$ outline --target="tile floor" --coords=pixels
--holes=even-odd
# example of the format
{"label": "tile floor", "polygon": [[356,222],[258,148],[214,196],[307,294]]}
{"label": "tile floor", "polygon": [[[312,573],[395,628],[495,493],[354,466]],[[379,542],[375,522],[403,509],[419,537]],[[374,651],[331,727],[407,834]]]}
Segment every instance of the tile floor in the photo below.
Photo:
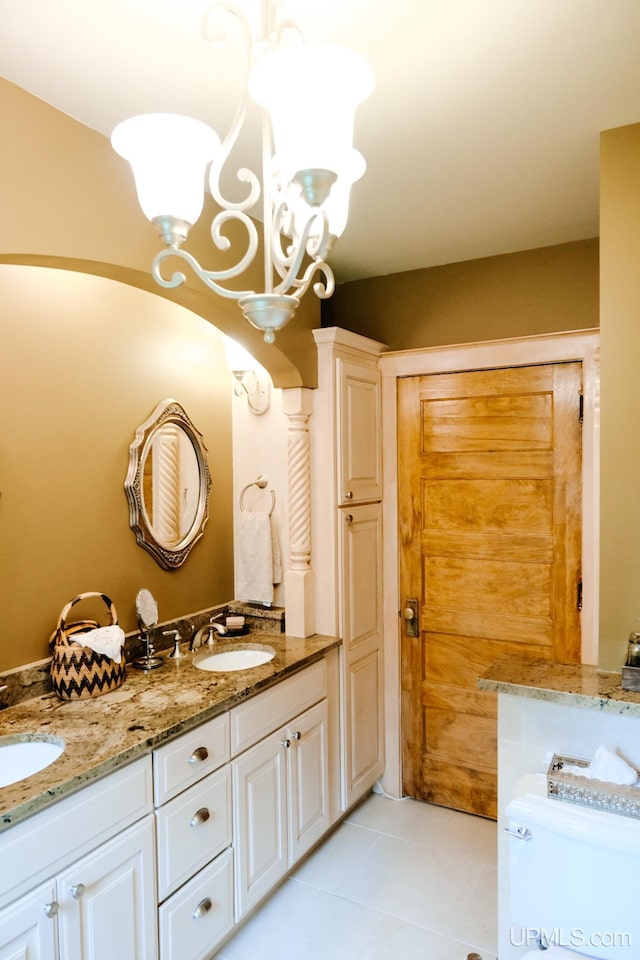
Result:
{"label": "tile floor", "polygon": [[408,799],[395,801],[375,793],[370,795],[276,892],[252,919],[221,950],[215,960],[399,960],[466,960],[468,952],[477,951],[484,960],[496,960],[497,911],[496,826],[494,822]]}

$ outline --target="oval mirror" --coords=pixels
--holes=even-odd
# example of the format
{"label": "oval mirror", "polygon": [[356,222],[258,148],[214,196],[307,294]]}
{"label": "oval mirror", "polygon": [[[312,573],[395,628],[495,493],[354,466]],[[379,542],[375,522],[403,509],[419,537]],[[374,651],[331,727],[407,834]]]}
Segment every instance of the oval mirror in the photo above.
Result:
{"label": "oval mirror", "polygon": [[139,544],[150,553],[164,569],[175,569],[183,563],[194,544],[201,537],[208,518],[208,505],[211,481],[207,460],[207,451],[201,436],[180,404],[176,400],[168,399],[158,405],[147,421],[140,426],[130,447],[129,464],[125,487],[129,503],[130,525]]}

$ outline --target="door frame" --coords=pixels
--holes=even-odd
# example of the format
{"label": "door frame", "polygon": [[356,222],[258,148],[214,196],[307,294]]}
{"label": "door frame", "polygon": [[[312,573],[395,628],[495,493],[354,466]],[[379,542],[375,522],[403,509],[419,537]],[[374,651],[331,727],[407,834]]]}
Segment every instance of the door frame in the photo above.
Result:
{"label": "door frame", "polygon": [[[580,331],[384,353],[380,358],[382,385],[382,451],[397,450],[397,379],[403,377],[571,361],[581,361],[583,365],[582,523],[582,572],[584,600],[581,615],[582,663],[598,664],[599,583],[599,509],[600,391],[599,350],[600,338],[597,328]],[[381,787],[392,797],[402,797],[401,665],[400,648],[401,609],[398,523],[398,482],[397,459],[397,455],[383,458],[383,580],[385,748],[386,764]]]}

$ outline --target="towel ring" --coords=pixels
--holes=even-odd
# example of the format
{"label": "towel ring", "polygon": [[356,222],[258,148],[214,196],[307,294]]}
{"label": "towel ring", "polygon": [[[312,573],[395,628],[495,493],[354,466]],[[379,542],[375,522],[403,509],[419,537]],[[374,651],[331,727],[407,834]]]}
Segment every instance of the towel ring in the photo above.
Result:
{"label": "towel ring", "polygon": [[[247,512],[244,502],[244,497],[247,490],[253,486],[256,486],[260,489],[265,489],[268,482],[264,476],[259,476],[256,480],[252,481],[244,486],[240,495],[240,508],[243,512]],[[271,508],[269,512],[269,517],[271,517],[275,508],[276,499],[274,490],[270,490],[271,496]]]}

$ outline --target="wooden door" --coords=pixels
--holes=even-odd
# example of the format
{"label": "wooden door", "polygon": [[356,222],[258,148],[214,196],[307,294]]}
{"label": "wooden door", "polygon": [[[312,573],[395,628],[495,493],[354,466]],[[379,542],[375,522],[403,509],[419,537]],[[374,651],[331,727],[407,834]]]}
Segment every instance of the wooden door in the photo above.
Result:
{"label": "wooden door", "polygon": [[495,660],[504,657],[580,662],[579,596],[581,544],[581,363],[558,364],[413,377],[398,381],[399,499],[402,604],[415,597],[419,609],[417,637],[411,637],[403,620],[402,673],[403,790],[408,795],[492,818],[496,815],[496,695],[477,690],[477,679]]}

